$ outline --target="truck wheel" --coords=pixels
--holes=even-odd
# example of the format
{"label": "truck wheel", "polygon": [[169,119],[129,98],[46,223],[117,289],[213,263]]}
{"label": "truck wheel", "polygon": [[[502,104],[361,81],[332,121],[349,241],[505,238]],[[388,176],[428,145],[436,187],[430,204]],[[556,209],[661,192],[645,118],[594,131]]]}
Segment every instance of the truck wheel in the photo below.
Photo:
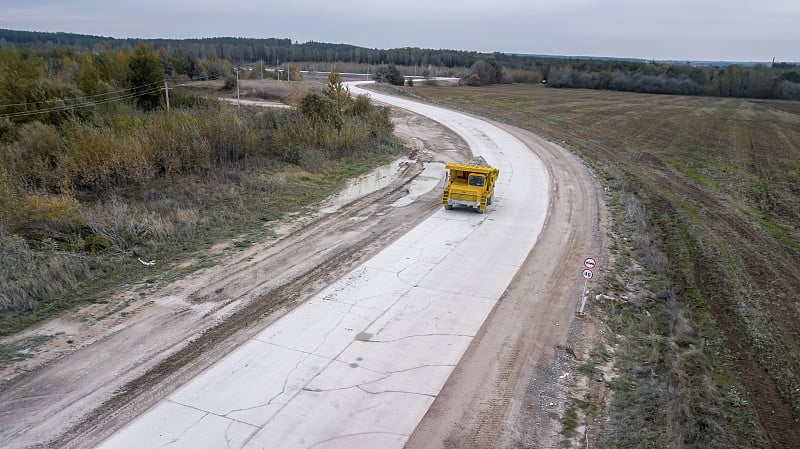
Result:
{"label": "truck wheel", "polygon": [[484,210],[482,210],[479,208],[478,207],[477,212],[480,214],[484,214]]}
{"label": "truck wheel", "polygon": [[453,206],[448,204],[449,205],[445,205],[444,208],[447,210],[452,210]]}
{"label": "truck wheel", "polygon": [[490,205],[492,204],[493,200],[493,193],[488,199],[487,204]]}

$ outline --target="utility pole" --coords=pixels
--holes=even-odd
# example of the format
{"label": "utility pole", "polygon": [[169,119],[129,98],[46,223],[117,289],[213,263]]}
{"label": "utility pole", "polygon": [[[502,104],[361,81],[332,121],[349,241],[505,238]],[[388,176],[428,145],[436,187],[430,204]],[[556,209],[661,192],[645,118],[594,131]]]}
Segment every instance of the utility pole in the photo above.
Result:
{"label": "utility pole", "polygon": [[164,81],[164,88],[165,92],[166,104],[167,113],[169,114],[170,110],[170,104],[168,90],[169,90],[166,78]]}
{"label": "utility pole", "polygon": [[263,82],[264,76],[264,63],[262,58],[260,61],[260,77]]}
{"label": "utility pole", "polygon": [[239,68],[237,65],[236,70],[236,76],[237,96],[237,108],[240,109],[240,100],[239,81]]}

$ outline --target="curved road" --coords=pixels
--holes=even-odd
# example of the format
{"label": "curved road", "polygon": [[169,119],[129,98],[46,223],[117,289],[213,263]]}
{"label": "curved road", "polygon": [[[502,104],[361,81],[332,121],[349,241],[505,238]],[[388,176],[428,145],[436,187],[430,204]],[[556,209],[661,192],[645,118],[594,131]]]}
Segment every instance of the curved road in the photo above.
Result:
{"label": "curved road", "polygon": [[[474,153],[500,169],[494,203],[483,216],[468,210],[440,210],[361,266],[286,315],[105,441],[101,448],[402,448],[433,402],[493,308],[532,249],[547,218],[549,181],[545,167],[526,145],[508,133],[484,121],[444,109],[369,92],[373,99],[423,114],[446,125],[464,138]],[[353,94],[365,92],[351,85]]]}

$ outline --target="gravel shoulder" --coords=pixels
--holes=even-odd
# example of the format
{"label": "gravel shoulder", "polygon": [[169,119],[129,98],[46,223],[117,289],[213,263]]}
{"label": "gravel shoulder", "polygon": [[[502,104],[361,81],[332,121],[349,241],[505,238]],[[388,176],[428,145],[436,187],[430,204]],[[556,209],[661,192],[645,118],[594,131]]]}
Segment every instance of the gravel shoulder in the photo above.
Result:
{"label": "gravel shoulder", "polygon": [[498,124],[528,145],[543,161],[551,177],[550,215],[536,245],[472,343],[467,352],[407,444],[406,448],[435,448],[560,447],[560,417],[567,394],[563,379],[567,374],[558,368],[563,360],[563,348],[569,347],[577,334],[581,341],[592,341],[594,329],[575,316],[583,288],[583,280],[580,275],[584,258],[592,256],[602,265],[607,258],[604,241],[607,221],[602,188],[584,164],[568,151],[529,132]]}

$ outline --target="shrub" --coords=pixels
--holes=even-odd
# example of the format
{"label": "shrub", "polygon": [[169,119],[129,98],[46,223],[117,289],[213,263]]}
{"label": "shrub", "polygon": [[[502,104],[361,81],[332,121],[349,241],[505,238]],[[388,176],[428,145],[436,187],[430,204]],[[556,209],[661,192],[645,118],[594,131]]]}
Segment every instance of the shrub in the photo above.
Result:
{"label": "shrub", "polygon": [[38,121],[34,121],[19,126],[16,146],[9,148],[10,153],[14,155],[14,159],[11,163],[13,168],[20,178],[25,179],[46,190],[56,192],[62,184],[63,177],[58,168],[59,160],[64,151],[64,141],[57,129],[53,125],[44,124]]}
{"label": "shrub", "polygon": [[251,125],[243,120],[232,107],[226,106],[218,110],[203,110],[197,113],[199,121],[199,135],[210,143],[210,161],[220,166],[224,166],[234,163],[257,153],[257,136]]}
{"label": "shrub", "polygon": [[54,300],[75,287],[82,281],[90,277],[91,271],[85,259],[64,253],[34,252],[20,236],[8,235],[4,227],[0,224],[0,319],[7,319],[36,309],[40,304]]}
{"label": "shrub", "polygon": [[302,114],[316,124],[322,125],[333,122],[336,117],[336,105],[333,99],[325,95],[315,92],[311,92],[302,98],[299,109]]}
{"label": "shrub", "polygon": [[94,254],[107,250],[111,248],[111,244],[110,240],[106,237],[102,235],[98,234],[91,234],[85,238],[83,247],[85,251]]}
{"label": "shrub", "polygon": [[45,225],[52,228],[61,229],[72,229],[80,223],[79,203],[72,196],[63,194],[57,195],[49,195],[27,194],[18,199],[15,217],[20,226],[40,225]]}
{"label": "shrub", "polygon": [[[143,130],[144,138],[151,149],[153,156],[154,171],[168,178],[181,173],[202,171],[208,169],[211,163],[211,143],[203,136],[202,127],[202,121],[194,114],[183,111],[178,111],[170,117],[160,120],[150,120]],[[139,136],[130,136],[130,140],[139,140]]]}
{"label": "shrub", "polygon": [[236,88],[237,84],[237,80],[235,75],[229,75],[225,77],[223,87],[222,89],[225,90],[230,91]]}
{"label": "shrub", "polygon": [[368,117],[375,109],[370,100],[368,96],[362,94],[357,96],[345,111],[346,114],[349,115],[364,118]]}
{"label": "shrub", "polygon": [[153,150],[147,141],[137,136],[118,135],[111,130],[83,124],[76,124],[69,131],[66,151],[59,164],[59,170],[67,176],[79,187],[92,190],[99,190],[122,185],[132,182],[140,184],[153,177],[154,157]]}

